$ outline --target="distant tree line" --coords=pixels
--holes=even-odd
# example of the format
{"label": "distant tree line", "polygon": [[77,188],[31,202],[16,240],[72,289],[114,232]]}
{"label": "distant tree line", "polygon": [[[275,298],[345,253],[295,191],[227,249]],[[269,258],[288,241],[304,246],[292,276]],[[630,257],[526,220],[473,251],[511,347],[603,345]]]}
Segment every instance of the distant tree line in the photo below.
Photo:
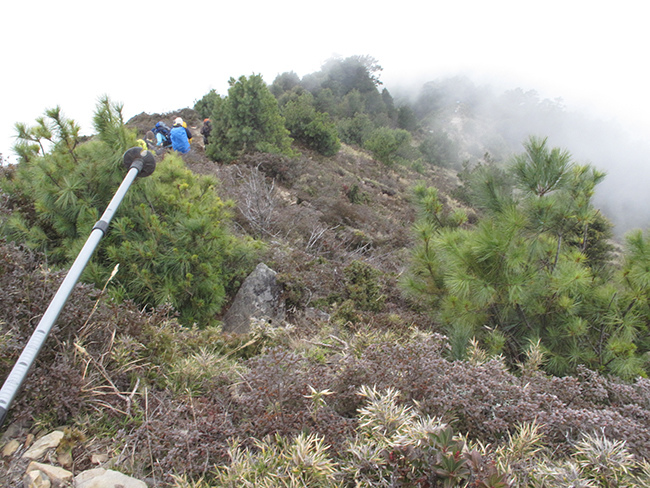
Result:
{"label": "distant tree line", "polygon": [[451,141],[441,132],[431,133],[418,133],[420,125],[414,109],[408,104],[397,107],[388,89],[382,88],[379,74],[382,69],[374,58],[367,56],[354,56],[343,59],[334,58],[327,61],[318,72],[307,75],[300,79],[295,72],[281,73],[268,87],[258,74],[231,80],[227,96],[222,97],[213,90],[197,101],[194,108],[204,117],[210,117],[215,125],[214,136],[207,150],[207,155],[216,161],[227,162],[247,152],[264,151],[292,155],[291,140],[326,156],[332,156],[338,152],[342,143],[359,146],[370,151],[375,158],[388,165],[401,161],[421,160],[435,165],[446,165],[456,161]]}

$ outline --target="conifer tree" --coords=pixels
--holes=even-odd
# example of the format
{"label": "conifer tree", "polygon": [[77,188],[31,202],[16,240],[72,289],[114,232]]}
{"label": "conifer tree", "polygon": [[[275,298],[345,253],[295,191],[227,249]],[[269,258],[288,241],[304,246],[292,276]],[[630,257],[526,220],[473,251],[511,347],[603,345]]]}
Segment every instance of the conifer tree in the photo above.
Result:
{"label": "conifer tree", "polygon": [[399,151],[410,143],[411,139],[410,133],[402,129],[391,129],[387,127],[379,127],[372,132],[364,143],[364,147],[373,153],[374,157],[385,164],[390,165],[394,164],[397,160]]}
{"label": "conifer tree", "polygon": [[292,141],[285,126],[285,120],[281,115],[277,101],[271,93],[260,75],[251,75],[249,78],[243,76],[236,80],[231,77],[228,95],[222,102],[218,103],[212,115],[214,136],[206,151],[209,157],[216,161],[231,161],[241,154],[253,152],[266,152],[292,155],[291,145]]}
{"label": "conifer tree", "polygon": [[[244,272],[251,246],[232,237],[225,226],[229,218],[228,205],[215,194],[218,183],[215,179],[192,174],[177,155],[168,155],[148,178],[137,180],[126,195],[104,239],[82,275],[81,280],[103,286],[116,264],[120,263],[120,271],[110,284],[113,296],[132,300],[144,307],[154,307],[169,303],[179,312],[182,323],[203,325],[210,324],[223,302],[227,285]],[[46,252],[50,265],[67,267],[75,258],[124,177],[123,156],[126,149],[135,146],[135,135],[124,126],[121,107],[104,98],[99,102],[94,119],[97,137],[80,145],[76,124],[62,116],[58,109],[48,111],[35,128],[23,128],[30,144],[47,127],[51,128],[50,147],[44,154],[29,152],[2,183],[2,189],[9,197],[14,210],[10,218],[1,224],[3,233],[14,240]]]}
{"label": "conifer tree", "polygon": [[216,90],[212,89],[205,95],[199,100],[195,102],[194,108],[199,114],[201,118],[209,118],[214,113],[218,106],[223,100]]}
{"label": "conifer tree", "polygon": [[341,146],[336,127],[330,118],[328,114],[319,112],[315,109],[313,97],[309,92],[302,92],[302,93],[289,99],[282,107],[282,113],[286,120],[286,126],[289,130],[292,137],[297,140],[300,141],[310,148],[325,156],[332,156],[337,153]]}
{"label": "conifer tree", "polygon": [[574,164],[568,152],[548,148],[545,140],[531,138],[525,143],[526,152],[516,157],[508,169],[514,178],[514,188],[503,186],[509,180],[491,178],[495,173],[479,172],[473,194],[481,204],[484,215],[473,228],[435,225],[444,209],[437,200],[418,200],[421,214],[415,229],[418,243],[414,251],[407,289],[416,295],[434,293],[427,301],[436,307],[436,315],[447,328],[455,357],[463,357],[470,339],[477,337],[493,353],[505,353],[512,363],[519,361],[531,342],[539,341],[548,356],[547,369],[556,374],[569,374],[581,364],[629,378],[644,372],[640,354],[649,348],[641,339],[648,323],[644,315],[648,302],[645,296],[643,274],[646,243],[638,236],[629,240],[628,245],[636,251],[627,262],[627,292],[612,280],[612,273],[604,267],[603,255],[591,262],[587,250],[594,235],[588,228],[603,219],[590,203],[594,188],[604,175],[590,166]]}

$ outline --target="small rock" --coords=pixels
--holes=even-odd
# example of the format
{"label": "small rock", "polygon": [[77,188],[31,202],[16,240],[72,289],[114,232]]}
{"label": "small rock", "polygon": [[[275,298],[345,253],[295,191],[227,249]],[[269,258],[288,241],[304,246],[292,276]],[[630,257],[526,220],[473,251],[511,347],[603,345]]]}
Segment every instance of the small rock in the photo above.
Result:
{"label": "small rock", "polygon": [[20,443],[17,439],[13,439],[10,441],[3,447],[2,454],[4,457],[8,457],[13,455],[18,449],[20,447]]}
{"label": "small rock", "polygon": [[23,488],[51,488],[51,483],[48,477],[42,472],[38,470],[36,470],[26,473],[23,479]]}
{"label": "small rock", "polygon": [[8,426],[0,439],[0,444],[4,444],[10,440],[16,438],[22,437],[22,434],[24,430],[24,427],[22,423],[14,422]]}
{"label": "small rock", "polygon": [[64,435],[64,431],[52,431],[51,433],[40,438],[34,444],[22,457],[33,460],[39,459],[48,449],[57,447]]}
{"label": "small rock", "polygon": [[67,451],[65,452],[59,453],[57,456],[57,460],[60,465],[66,468],[67,468],[71,467],[73,463],[73,459],[71,453]]}
{"label": "small rock", "polygon": [[103,468],[97,468],[85,471],[76,476],[74,480],[74,488],[147,488],[146,483],[113,470],[107,470]]}
{"label": "small rock", "polygon": [[108,455],[106,454],[92,454],[91,457],[91,462],[94,464],[102,464],[108,461]]}
{"label": "small rock", "polygon": [[43,473],[56,485],[60,485],[72,481],[73,474],[69,471],[59,467],[32,461],[28,466],[26,470],[27,473],[34,471],[39,471]]}

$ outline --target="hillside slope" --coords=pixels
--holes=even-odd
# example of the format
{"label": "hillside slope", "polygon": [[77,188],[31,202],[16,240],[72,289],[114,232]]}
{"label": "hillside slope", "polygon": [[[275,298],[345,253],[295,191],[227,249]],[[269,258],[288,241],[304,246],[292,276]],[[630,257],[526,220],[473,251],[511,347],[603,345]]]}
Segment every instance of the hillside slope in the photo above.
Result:
{"label": "hillside slope", "polygon": [[417,323],[421,326],[430,326],[430,319],[426,314],[413,312],[413,306],[407,306],[398,289],[397,280],[406,267],[412,240],[411,227],[416,214],[411,200],[412,187],[420,180],[439,189],[442,201],[451,209],[462,206],[451,195],[460,184],[455,171],[432,166],[414,168],[401,165],[389,167],[373,159],[366,151],[345,145],[335,157],[325,157],[303,147],[297,147],[301,154],[297,159],[265,154],[247,155],[232,164],[218,164],[205,157],[198,114],[189,108],[166,114],[139,114],[128,121],[127,125],[136,129],[140,138],[160,119],[170,123],[177,115],[183,118],[194,135],[191,152],[182,156],[189,169],[196,173],[215,176],[222,183],[217,194],[234,202],[236,233],[249,235],[268,243],[263,258],[281,277],[293,292],[289,308],[296,313],[291,320],[300,320],[304,310],[316,306],[330,313],[341,300],[343,269],[355,260],[363,261],[379,271],[386,300],[385,310],[372,319],[380,322],[392,314],[401,316],[405,324]]}

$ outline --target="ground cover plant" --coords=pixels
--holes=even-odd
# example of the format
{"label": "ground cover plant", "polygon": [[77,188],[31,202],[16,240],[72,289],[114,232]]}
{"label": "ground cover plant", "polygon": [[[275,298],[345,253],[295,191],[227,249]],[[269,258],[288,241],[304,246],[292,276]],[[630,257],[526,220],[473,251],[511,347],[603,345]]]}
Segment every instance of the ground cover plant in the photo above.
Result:
{"label": "ground cover plant", "polygon": [[[585,369],[575,377],[556,378],[540,370],[543,352],[533,347],[518,371],[510,372],[501,358],[491,357],[475,345],[464,361],[446,359],[449,344],[444,336],[414,329],[397,333],[370,328],[336,338],[322,329],[313,335],[260,322],[248,336],[225,337],[218,328],[201,329],[182,327],[162,310],[145,316],[126,305],[116,308],[100,299],[91,318],[80,312],[60,334],[67,334],[73,348],[61,341],[50,342],[29,381],[28,394],[17,404],[14,421],[36,419],[40,428],[63,424],[72,426],[93,442],[79,441],[70,449],[80,468],[89,465],[89,453],[109,451],[119,469],[153,481],[154,486],[233,486],[239,478],[256,486],[420,486],[523,486],[536,480],[537,486],[553,486],[566,473],[599,486],[627,486],[648,478],[644,460],[650,451],[647,402],[649,382],[641,378],[630,385]],[[3,285],[29,280],[40,285],[50,279],[43,270],[20,261],[17,248],[3,245],[4,260]],[[27,334],[14,323],[3,324],[4,337],[2,355],[10,360],[20,353],[15,346]],[[43,286],[34,286],[31,293],[41,295]]]}

